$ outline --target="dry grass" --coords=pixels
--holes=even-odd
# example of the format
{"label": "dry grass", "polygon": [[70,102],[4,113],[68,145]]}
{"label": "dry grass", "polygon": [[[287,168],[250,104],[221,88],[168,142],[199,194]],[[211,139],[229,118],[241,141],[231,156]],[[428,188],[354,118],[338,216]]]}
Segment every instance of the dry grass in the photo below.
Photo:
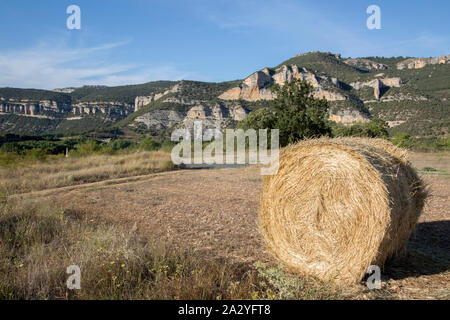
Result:
{"label": "dry grass", "polygon": [[334,281],[341,284],[357,283],[362,279],[370,265],[383,266],[386,260],[402,252],[411,234],[422,211],[426,195],[424,184],[407,161],[406,153],[383,140],[345,138],[341,139],[320,139],[301,142],[283,149],[280,155],[280,165],[278,173],[265,179],[262,193],[260,218],[261,228],[270,250],[292,270],[315,276],[324,281]]}
{"label": "dry grass", "polygon": [[114,155],[95,155],[80,157],[60,158],[50,158],[45,161],[17,163],[11,166],[6,166],[0,167],[0,188],[10,194],[14,194],[80,184],[130,176],[146,174],[174,169],[169,153],[160,151],[154,152],[138,152],[126,154]]}
{"label": "dry grass", "polygon": [[[162,242],[137,234],[136,228],[129,228],[102,218],[89,216],[79,211],[50,206],[45,200],[20,200],[10,195],[51,188],[82,184],[102,180],[143,174],[174,169],[169,153],[159,152],[141,152],[119,155],[96,155],[66,158],[57,157],[41,161],[26,161],[0,168],[0,300],[9,299],[253,299],[290,299],[313,298],[323,299],[336,297],[334,290],[323,290],[321,283],[314,280],[310,282],[293,277],[281,269],[224,260],[223,258],[211,259],[199,251],[188,250],[173,246],[170,242]],[[77,264],[81,269],[81,290],[68,290],[66,268]]]}
{"label": "dry grass", "polygon": [[[336,291],[330,287],[290,276],[281,269],[259,265],[231,264],[225,261],[207,259],[197,252],[181,251],[168,244],[162,245],[137,236],[135,228],[128,230],[99,219],[95,221],[87,219],[80,213],[60,210],[38,203],[20,203],[12,201],[3,202],[0,206],[0,300],[9,299],[253,299],[291,299],[312,298],[323,299],[336,297]],[[66,284],[67,278],[66,267],[77,264],[81,270],[81,290],[68,290]]]}

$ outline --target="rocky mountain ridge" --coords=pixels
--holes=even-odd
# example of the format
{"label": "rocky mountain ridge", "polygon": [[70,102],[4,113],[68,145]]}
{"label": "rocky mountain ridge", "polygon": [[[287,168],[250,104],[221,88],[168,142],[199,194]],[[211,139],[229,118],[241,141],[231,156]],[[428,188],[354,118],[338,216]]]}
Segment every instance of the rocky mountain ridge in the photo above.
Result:
{"label": "rocky mountain ridge", "polygon": [[357,90],[363,87],[372,87],[374,90],[374,95],[377,100],[381,97],[381,87],[401,87],[402,81],[400,77],[390,78],[377,78],[369,81],[361,82],[354,82],[347,85],[336,78],[318,75],[305,68],[302,68],[295,65],[283,66],[273,70],[266,68],[261,71],[256,72],[244,80],[242,84],[223,93],[219,98],[226,100],[237,100],[241,99],[249,101],[268,100],[272,100],[275,96],[271,93],[270,89],[273,84],[283,85],[284,83],[293,79],[299,79],[307,81],[313,86],[314,90],[313,95],[317,98],[324,98],[329,101],[350,100],[351,97],[340,92],[344,86],[349,86]]}
{"label": "rocky mountain ridge", "polygon": [[[433,109],[445,110],[450,101],[449,84],[450,56],[431,58],[410,58],[406,59],[370,57],[364,58],[343,58],[338,54],[313,52],[298,55],[272,68],[265,68],[252,74],[243,80],[220,83],[210,83],[191,81],[161,81],[139,85],[115,87],[94,86],[90,87],[57,89],[53,92],[7,88],[0,88],[0,132],[25,133],[33,119],[42,118],[63,122],[53,125],[60,132],[65,133],[69,128],[76,131],[93,130],[114,125],[142,133],[149,132],[156,135],[160,131],[182,126],[190,127],[195,119],[202,119],[207,127],[223,128],[234,125],[252,111],[262,107],[269,107],[269,102],[274,98],[270,88],[275,84],[281,85],[294,78],[305,80],[313,86],[315,97],[328,99],[331,107],[329,120],[348,125],[359,122],[367,122],[374,116],[384,118],[392,127],[407,128],[412,121],[420,121],[429,127],[424,121],[425,117],[445,113],[437,119],[441,129],[449,120],[444,111],[429,113]],[[37,123],[33,133],[52,132]],[[20,114],[25,125],[14,125],[18,118],[10,118]],[[66,122],[77,123],[76,128],[72,125],[68,126]]]}
{"label": "rocky mountain ridge", "polygon": [[274,97],[270,89],[274,84],[283,85],[286,81],[290,81],[295,78],[307,81],[314,87],[314,96],[318,98],[324,98],[330,101],[343,100],[347,98],[332,88],[340,88],[340,82],[335,78],[331,78],[326,76],[318,75],[305,68],[300,67],[296,65],[284,65],[274,70],[266,69],[254,73],[244,80],[242,84],[225,92],[219,96],[220,99],[227,100],[237,100],[242,99],[247,101],[272,100]]}

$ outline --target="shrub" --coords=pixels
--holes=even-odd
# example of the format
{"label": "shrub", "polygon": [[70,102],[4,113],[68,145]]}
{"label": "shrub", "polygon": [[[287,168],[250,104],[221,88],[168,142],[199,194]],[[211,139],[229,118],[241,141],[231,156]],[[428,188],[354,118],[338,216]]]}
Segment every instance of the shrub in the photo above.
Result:
{"label": "shrub", "polygon": [[158,150],[161,146],[160,144],[152,139],[147,137],[148,138],[143,139],[139,144],[138,147],[140,150],[151,151]]}
{"label": "shrub", "polygon": [[101,146],[100,145],[97,141],[93,140],[88,140],[86,141],[81,143],[76,146],[75,155],[82,156],[97,153],[101,150]]}
{"label": "shrub", "polygon": [[171,152],[173,148],[177,143],[170,140],[164,140],[162,144],[161,145],[161,150],[167,152]]}
{"label": "shrub", "polygon": [[131,145],[132,147],[132,143],[128,141],[117,139],[119,140],[112,140],[108,145],[108,147],[110,147],[112,151],[117,151],[129,148]]}
{"label": "shrub", "polygon": [[440,139],[434,142],[433,145],[436,149],[443,150],[450,150],[450,137],[446,138],[448,139]]}
{"label": "shrub", "polygon": [[388,128],[388,124],[384,120],[377,118],[373,118],[370,122],[366,123],[358,123],[350,126],[346,126],[342,124],[335,124],[333,127],[333,137],[358,137],[379,138],[383,138],[387,139],[389,137]]}
{"label": "shrub", "polygon": [[8,166],[16,164],[20,159],[21,158],[18,154],[10,152],[0,152],[0,165],[3,166]]}
{"label": "shrub", "polygon": [[31,150],[27,152],[24,159],[32,162],[38,161],[42,161],[46,159],[47,157],[47,153],[42,149],[31,149]]}
{"label": "shrub", "polygon": [[392,139],[392,143],[397,146],[399,147],[406,148],[411,148],[414,144],[410,139],[410,135],[406,133],[399,133]]}

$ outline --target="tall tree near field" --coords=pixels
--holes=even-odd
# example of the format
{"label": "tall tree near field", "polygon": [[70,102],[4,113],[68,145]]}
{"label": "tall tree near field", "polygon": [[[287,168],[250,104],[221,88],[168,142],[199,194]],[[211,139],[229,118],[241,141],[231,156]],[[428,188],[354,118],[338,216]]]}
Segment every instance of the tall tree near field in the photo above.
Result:
{"label": "tall tree near field", "polygon": [[282,86],[276,84],[272,87],[272,91],[277,97],[270,103],[274,112],[274,128],[280,129],[280,145],[282,146],[299,141],[299,140],[331,134],[331,130],[327,119],[327,115],[329,107],[326,99],[319,99],[312,97],[313,87],[305,81],[298,79],[294,79],[291,81],[287,82]]}

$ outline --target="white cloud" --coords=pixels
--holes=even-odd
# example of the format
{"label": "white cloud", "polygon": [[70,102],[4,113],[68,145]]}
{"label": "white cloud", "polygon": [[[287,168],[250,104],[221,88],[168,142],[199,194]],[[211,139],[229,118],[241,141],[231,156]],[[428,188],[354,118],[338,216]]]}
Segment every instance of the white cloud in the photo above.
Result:
{"label": "white cloud", "polygon": [[108,63],[103,56],[113,49],[127,45],[129,41],[124,42],[107,43],[96,46],[80,48],[70,48],[62,44],[57,45],[43,44],[23,50],[14,50],[0,53],[0,87],[15,87],[48,89],[87,85],[110,85],[108,86],[142,83],[157,80],[179,80],[189,76],[189,73],[179,71],[173,64],[152,67],[127,63]]}

